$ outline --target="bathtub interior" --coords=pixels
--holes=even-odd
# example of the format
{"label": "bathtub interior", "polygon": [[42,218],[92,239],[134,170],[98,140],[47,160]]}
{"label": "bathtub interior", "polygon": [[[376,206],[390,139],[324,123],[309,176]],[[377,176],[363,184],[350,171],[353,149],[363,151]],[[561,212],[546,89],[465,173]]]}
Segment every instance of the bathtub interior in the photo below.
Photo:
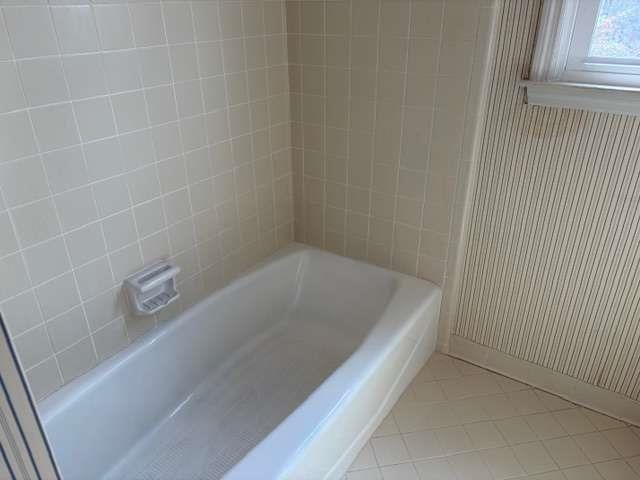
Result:
{"label": "bathtub interior", "polygon": [[396,277],[389,272],[313,250],[294,249],[204,301],[151,338],[121,354],[87,379],[80,379],[61,391],[46,408],[45,426],[65,478],[162,479],[220,478],[291,413],[357,349],[382,315],[396,288]]}

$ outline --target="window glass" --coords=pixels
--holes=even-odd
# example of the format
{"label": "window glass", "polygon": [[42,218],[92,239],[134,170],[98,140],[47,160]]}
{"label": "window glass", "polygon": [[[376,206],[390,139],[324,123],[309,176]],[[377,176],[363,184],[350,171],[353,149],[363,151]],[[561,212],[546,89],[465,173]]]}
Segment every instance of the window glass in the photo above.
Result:
{"label": "window glass", "polygon": [[600,6],[589,51],[589,56],[598,57],[640,59],[640,0],[602,0]]}

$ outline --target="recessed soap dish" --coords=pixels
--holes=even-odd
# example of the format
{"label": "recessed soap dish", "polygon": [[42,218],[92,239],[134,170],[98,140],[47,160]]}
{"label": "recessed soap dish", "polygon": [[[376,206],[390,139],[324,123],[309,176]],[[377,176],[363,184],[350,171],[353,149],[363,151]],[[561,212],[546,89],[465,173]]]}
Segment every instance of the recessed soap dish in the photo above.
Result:
{"label": "recessed soap dish", "polygon": [[144,269],[127,278],[124,282],[124,286],[131,306],[135,313],[139,315],[152,315],[180,297],[175,285],[175,279],[181,269],[166,262],[159,262]]}

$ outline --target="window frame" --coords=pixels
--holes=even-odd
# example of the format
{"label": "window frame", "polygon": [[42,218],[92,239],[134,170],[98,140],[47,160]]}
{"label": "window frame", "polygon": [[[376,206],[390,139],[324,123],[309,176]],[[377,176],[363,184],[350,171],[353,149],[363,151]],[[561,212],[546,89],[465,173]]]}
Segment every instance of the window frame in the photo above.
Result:
{"label": "window frame", "polygon": [[542,12],[540,18],[532,63],[528,80],[522,80],[521,85],[527,88],[527,99],[529,104],[577,108],[589,110],[640,115],[640,61],[635,60],[620,62],[608,58],[587,56],[602,0],[544,0]]}

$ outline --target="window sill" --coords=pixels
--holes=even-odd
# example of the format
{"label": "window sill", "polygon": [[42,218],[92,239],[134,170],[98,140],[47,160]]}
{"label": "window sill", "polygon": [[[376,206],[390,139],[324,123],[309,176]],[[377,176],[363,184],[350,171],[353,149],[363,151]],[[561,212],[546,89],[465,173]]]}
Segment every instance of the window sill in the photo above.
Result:
{"label": "window sill", "polygon": [[527,80],[521,80],[518,84],[526,89],[527,104],[564,108],[582,109],[592,111],[634,115],[640,115],[640,88],[620,87],[612,87],[586,84],[554,82],[539,82]]}

